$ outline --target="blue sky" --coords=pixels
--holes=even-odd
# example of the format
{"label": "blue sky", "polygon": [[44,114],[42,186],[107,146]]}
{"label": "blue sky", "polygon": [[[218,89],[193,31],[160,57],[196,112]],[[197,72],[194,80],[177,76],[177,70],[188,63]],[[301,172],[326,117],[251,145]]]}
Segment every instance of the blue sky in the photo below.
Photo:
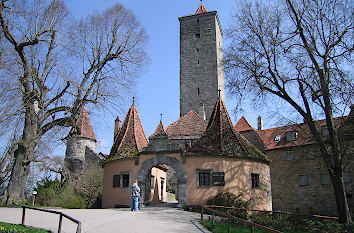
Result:
{"label": "blue sky", "polygon": [[[136,105],[147,137],[153,133],[159,122],[161,112],[163,115],[163,122],[166,127],[179,118],[179,24],[178,17],[194,14],[200,4],[200,0],[153,0],[149,1],[137,0],[122,0],[118,2],[134,12],[140,22],[145,28],[149,37],[146,48],[151,61],[145,72],[141,74],[133,94],[136,98],[135,105]],[[97,138],[99,142],[96,152],[108,153],[112,144],[113,139],[114,119],[118,114],[122,121],[125,117],[126,111],[122,113],[111,114],[109,113],[96,115],[94,112],[90,112],[92,124]],[[66,0],[64,1],[73,15],[78,19],[87,15],[95,11],[101,11],[114,5],[117,1],[109,0]],[[203,3],[208,11],[217,11],[220,21],[222,29],[226,30],[231,20],[232,9],[237,6],[235,0],[205,0]],[[241,114],[233,115],[234,104],[226,91],[226,104],[234,124],[243,114],[252,126],[256,127],[256,118],[261,113],[255,112],[250,108]],[[129,108],[132,103],[126,103],[125,110]],[[224,34],[224,47],[228,44]]]}

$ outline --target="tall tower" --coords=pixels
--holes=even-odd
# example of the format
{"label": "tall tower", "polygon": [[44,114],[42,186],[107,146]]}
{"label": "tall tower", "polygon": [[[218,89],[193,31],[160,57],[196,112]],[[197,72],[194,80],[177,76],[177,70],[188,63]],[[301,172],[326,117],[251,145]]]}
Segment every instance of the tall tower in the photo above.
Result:
{"label": "tall tower", "polygon": [[193,110],[203,116],[205,113],[206,121],[210,119],[215,103],[219,96],[220,89],[220,97],[224,102],[224,72],[222,62],[223,55],[222,48],[222,40],[223,34],[216,11],[207,12],[203,4],[201,4],[195,14],[179,18],[180,24],[180,116],[183,116],[191,110]]}

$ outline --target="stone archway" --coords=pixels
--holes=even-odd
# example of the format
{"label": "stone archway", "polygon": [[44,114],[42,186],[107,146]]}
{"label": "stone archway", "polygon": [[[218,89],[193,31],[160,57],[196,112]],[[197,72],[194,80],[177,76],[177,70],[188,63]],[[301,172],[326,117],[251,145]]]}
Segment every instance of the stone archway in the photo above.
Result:
{"label": "stone archway", "polygon": [[[145,189],[146,185],[145,177],[152,167],[162,164],[165,164],[171,167],[175,170],[177,179],[177,197],[179,204],[183,207],[185,207],[187,203],[187,191],[186,187],[187,177],[186,173],[183,168],[180,161],[176,158],[174,157],[170,157],[163,154],[157,154],[155,157],[145,160],[138,171],[135,176],[135,179],[139,181],[139,185],[143,191],[144,193]],[[142,196],[146,196],[143,192]]]}

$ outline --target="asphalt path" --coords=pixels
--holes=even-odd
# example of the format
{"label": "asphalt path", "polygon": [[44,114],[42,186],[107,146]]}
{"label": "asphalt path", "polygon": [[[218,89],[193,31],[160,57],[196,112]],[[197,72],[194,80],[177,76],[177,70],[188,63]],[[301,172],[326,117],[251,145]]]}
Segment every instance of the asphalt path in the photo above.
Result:
{"label": "asphalt path", "polygon": [[[141,211],[131,212],[130,209],[54,209],[68,215],[82,222],[82,232],[95,233],[109,233],[113,232],[136,233],[210,233],[199,222],[201,214],[182,210],[178,208],[164,207],[144,207]],[[26,214],[25,225],[43,228],[57,233],[58,230],[59,215],[34,210],[26,209]],[[0,208],[0,221],[17,224],[21,224],[22,208]],[[63,217],[62,231],[67,233],[76,232],[76,224]]]}

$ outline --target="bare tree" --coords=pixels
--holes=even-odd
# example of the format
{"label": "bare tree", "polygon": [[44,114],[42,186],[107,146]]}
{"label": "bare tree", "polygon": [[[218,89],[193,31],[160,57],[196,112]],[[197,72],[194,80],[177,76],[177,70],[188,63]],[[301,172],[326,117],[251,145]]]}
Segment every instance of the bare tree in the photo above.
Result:
{"label": "bare tree", "polygon": [[121,102],[120,98],[133,84],[141,69],[147,60],[144,47],[146,38],[145,32],[132,13],[121,5],[117,4],[102,13],[96,13],[78,22],[72,19],[63,2],[59,0],[48,1],[44,0],[0,0],[0,17],[2,40],[1,48],[6,48],[6,53],[2,53],[2,68],[0,72],[1,82],[9,87],[4,89],[14,103],[8,100],[5,104],[11,117],[19,119],[22,127],[22,131],[14,147],[14,162],[8,187],[8,203],[22,199],[24,195],[24,187],[29,171],[29,165],[35,158],[35,152],[42,138],[49,134],[66,127],[72,126],[82,107],[87,104],[100,104],[104,106],[110,103],[116,104]]}
{"label": "bare tree", "polygon": [[[346,223],[351,223],[352,219],[348,207],[343,180],[343,170],[349,158],[341,146],[341,138],[333,120],[333,114],[344,114],[344,110],[353,103],[353,63],[352,55],[353,49],[353,11],[351,1],[341,0],[281,0],[279,1],[250,1],[240,4],[239,11],[235,12],[234,23],[228,31],[232,41],[226,52],[225,64],[230,90],[241,100],[247,96],[256,100],[274,98],[281,100],[297,112],[308,126],[315,141],[320,149],[321,156],[325,162],[333,184],[340,221]],[[329,133],[328,138],[323,138],[315,122],[316,117],[325,117]]]}

